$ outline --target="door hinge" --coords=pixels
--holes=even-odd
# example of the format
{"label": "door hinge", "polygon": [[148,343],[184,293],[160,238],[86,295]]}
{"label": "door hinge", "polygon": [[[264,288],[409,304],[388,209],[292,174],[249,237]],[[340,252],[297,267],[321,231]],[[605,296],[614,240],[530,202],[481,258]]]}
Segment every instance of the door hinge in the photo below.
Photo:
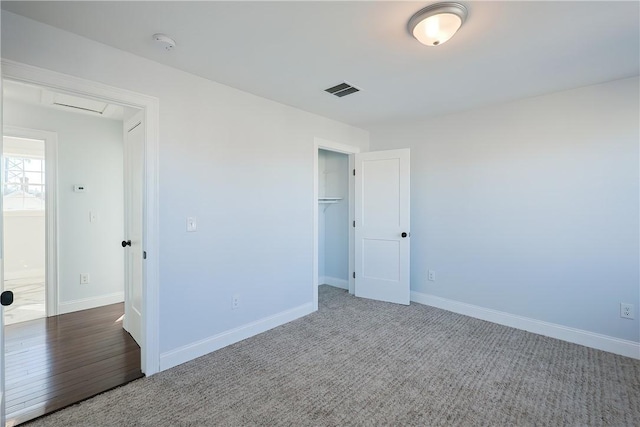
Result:
{"label": "door hinge", "polygon": [[354,168],[353,170],[353,176],[357,175],[356,174],[356,170]]}
{"label": "door hinge", "polygon": [[353,223],[353,227],[356,227],[356,222],[354,219]]}
{"label": "door hinge", "polygon": [[143,259],[147,259],[147,255],[146,251],[143,251]]}
{"label": "door hinge", "polygon": [[353,277],[355,280],[356,276],[356,274],[354,271],[353,273]]}

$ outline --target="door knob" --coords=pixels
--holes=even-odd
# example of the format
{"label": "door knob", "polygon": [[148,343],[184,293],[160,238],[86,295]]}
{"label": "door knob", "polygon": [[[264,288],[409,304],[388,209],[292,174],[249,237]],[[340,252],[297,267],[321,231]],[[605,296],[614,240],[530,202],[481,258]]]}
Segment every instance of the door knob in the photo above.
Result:
{"label": "door knob", "polygon": [[402,232],[401,235],[402,238],[406,238],[406,237],[410,236],[410,233],[404,232]]}
{"label": "door knob", "polygon": [[121,244],[124,249],[127,246],[131,246],[131,240],[124,241],[124,239]]}
{"label": "door knob", "polygon": [[12,304],[14,300],[14,296],[12,291],[5,291],[0,294],[0,304],[4,306],[8,306]]}

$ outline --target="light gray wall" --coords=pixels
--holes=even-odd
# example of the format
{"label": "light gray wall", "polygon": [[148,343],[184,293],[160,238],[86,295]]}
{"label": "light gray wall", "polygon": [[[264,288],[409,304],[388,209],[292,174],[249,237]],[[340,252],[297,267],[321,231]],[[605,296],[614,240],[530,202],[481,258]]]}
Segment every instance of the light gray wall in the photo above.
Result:
{"label": "light gray wall", "polygon": [[324,262],[322,276],[348,281],[349,267],[348,263],[349,259],[348,248],[349,243],[348,222],[348,190],[348,155],[324,150],[319,150],[319,184],[319,196],[336,197],[343,198],[337,203],[320,205],[319,221],[322,225],[319,236],[324,254],[321,256]]}
{"label": "light gray wall", "polygon": [[[57,166],[58,192],[58,284],[59,313],[63,313],[120,301],[124,298],[124,256],[120,244],[124,232],[123,205],[123,122],[4,100],[4,125],[55,132],[58,138],[58,162]],[[88,188],[86,193],[74,193],[73,185],[83,184]],[[80,273],[89,273],[90,283],[80,285]],[[89,210],[97,215],[97,222],[89,223]]]}
{"label": "light gray wall", "polygon": [[[624,302],[640,307],[639,284],[639,78],[631,78],[480,109],[419,121],[374,127],[371,131],[371,150],[411,147],[411,246],[411,287],[414,291],[632,341],[640,341],[639,321],[619,318],[619,303]],[[436,282],[427,281],[427,269],[436,271]]]}
{"label": "light gray wall", "polygon": [[[313,304],[313,209],[318,208],[313,192],[314,137],[368,149],[368,132],[231,88],[3,11],[2,16],[2,55],[6,58],[157,97],[160,102],[159,172],[160,192],[160,351],[166,353],[301,306]],[[198,232],[186,233],[186,216],[197,216]],[[240,295],[241,307],[232,311],[232,295]]]}

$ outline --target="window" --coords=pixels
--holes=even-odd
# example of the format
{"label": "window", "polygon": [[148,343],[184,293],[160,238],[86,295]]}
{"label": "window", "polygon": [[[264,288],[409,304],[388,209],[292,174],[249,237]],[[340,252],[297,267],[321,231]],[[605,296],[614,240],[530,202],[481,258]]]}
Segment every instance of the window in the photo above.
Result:
{"label": "window", "polygon": [[[45,211],[45,174],[44,141],[10,138],[4,137],[5,144],[4,155],[2,159],[4,177],[3,200],[3,208],[4,212],[13,211]],[[22,144],[24,150],[20,150]]]}

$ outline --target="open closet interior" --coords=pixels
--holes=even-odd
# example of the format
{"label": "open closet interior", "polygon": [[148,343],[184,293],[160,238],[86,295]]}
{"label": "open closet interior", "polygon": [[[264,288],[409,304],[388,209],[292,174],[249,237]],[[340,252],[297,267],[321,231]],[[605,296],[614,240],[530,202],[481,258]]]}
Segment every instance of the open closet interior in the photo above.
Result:
{"label": "open closet interior", "polygon": [[349,156],[345,154],[320,149],[318,153],[318,229],[318,257],[318,284],[326,284],[348,290],[349,281]]}

